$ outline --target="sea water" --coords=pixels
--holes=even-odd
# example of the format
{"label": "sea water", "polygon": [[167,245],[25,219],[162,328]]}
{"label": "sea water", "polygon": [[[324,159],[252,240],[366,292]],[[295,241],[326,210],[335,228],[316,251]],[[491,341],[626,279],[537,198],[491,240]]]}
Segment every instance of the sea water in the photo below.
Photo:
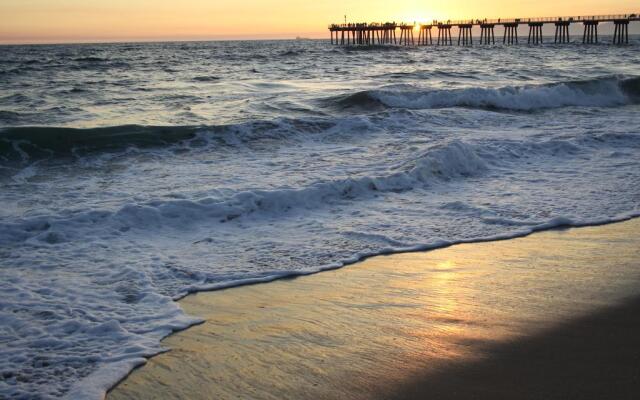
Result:
{"label": "sea water", "polygon": [[175,300],[188,293],[337,268],[370,255],[437,247],[453,243],[511,237],[554,226],[595,224],[640,215],[640,41],[633,37],[629,46],[567,44],[535,46],[409,47],[340,48],[323,41],[273,41],[31,46],[0,46],[0,398],[101,398],[105,391],[148,357],[161,351],[160,338],[199,321],[181,311]]}

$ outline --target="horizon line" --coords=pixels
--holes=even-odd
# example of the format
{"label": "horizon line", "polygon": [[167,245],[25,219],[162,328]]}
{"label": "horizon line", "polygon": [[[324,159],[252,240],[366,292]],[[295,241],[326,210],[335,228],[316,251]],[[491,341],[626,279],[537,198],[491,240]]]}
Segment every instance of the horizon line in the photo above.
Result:
{"label": "horizon line", "polygon": [[155,36],[145,37],[98,37],[76,38],[55,38],[51,39],[37,38],[4,38],[0,37],[0,46],[23,45],[52,45],[75,44],[98,44],[121,43],[151,43],[174,42],[196,42],[219,41],[257,41],[280,40],[295,40],[296,38],[313,39],[323,39],[325,35],[324,31],[318,32],[294,33],[249,34],[243,35],[218,35],[204,36],[200,35],[188,36],[189,35],[170,37]]}

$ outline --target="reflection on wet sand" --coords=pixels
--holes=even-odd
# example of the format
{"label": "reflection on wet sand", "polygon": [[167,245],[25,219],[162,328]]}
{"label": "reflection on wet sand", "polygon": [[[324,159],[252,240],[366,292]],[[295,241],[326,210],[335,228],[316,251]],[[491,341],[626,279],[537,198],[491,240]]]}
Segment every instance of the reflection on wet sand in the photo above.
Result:
{"label": "reflection on wet sand", "polygon": [[514,240],[460,245],[434,251],[376,257],[346,268],[305,277],[194,295],[181,300],[181,304],[188,313],[206,318],[206,323],[169,337],[164,343],[171,351],[153,358],[146,366],[136,371],[108,395],[110,399],[140,398],[242,398],[265,399],[299,398],[318,399],[367,399],[405,393],[410,397],[428,396],[429,388],[415,384],[420,377],[432,376],[460,365],[482,365],[500,346],[552,331],[556,327],[640,295],[640,219],[611,225],[545,232]]}

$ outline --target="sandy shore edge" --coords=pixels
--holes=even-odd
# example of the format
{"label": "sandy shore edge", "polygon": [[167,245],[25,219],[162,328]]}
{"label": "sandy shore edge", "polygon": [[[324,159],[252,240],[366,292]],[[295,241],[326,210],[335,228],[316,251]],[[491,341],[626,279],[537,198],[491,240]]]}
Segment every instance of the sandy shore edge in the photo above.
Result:
{"label": "sandy shore edge", "polygon": [[[616,316],[637,311],[640,288],[638,273],[640,258],[640,219],[601,226],[542,232],[514,240],[461,245],[425,252],[375,257],[351,267],[311,276],[188,296],[180,302],[188,313],[206,318],[205,323],[167,338],[164,344],[174,350],[156,357],[110,392],[108,398],[271,398],[412,398],[438,393],[438,398],[502,398],[513,398],[513,388],[502,387],[486,377],[469,386],[469,391],[454,390],[443,381],[456,387],[487,371],[500,371],[503,366],[522,359],[522,350],[515,350],[514,343],[527,347],[556,349],[551,354],[562,354],[561,337],[573,337],[572,342],[586,344],[603,335],[623,335],[613,343],[629,344],[625,332],[640,333],[633,317],[623,330]],[[581,352],[592,355],[591,363],[566,355],[581,373],[564,383],[598,382],[577,366],[591,364],[611,365],[611,349],[601,352]],[[553,394],[539,384],[517,398],[553,398]],[[624,353],[630,359],[614,364],[637,374],[630,351]],[[626,392],[618,392],[618,399],[626,393],[637,394],[637,381],[627,380]],[[556,360],[539,366],[535,371],[551,371],[554,365],[569,367]],[[565,332],[567,320],[575,322],[574,335]],[[521,370],[518,381],[536,372]],[[598,331],[605,320],[608,329]],[[457,393],[460,397],[445,397]]]}

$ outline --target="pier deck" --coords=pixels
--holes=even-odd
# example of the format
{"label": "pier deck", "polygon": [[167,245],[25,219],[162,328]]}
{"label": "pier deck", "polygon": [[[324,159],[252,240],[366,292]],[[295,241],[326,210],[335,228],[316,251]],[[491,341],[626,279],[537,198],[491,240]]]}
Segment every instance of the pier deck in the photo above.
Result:
{"label": "pier deck", "polygon": [[[640,11],[639,13],[587,16],[576,16],[529,18],[506,18],[435,21],[428,24],[412,24],[391,22],[381,23],[356,23],[330,24],[329,28],[332,44],[341,45],[384,45],[388,44],[415,45],[433,45],[432,28],[438,29],[436,45],[452,45],[453,41],[451,33],[452,28],[458,28],[458,45],[473,45],[471,30],[475,25],[481,28],[480,44],[495,44],[495,34],[494,29],[496,25],[504,27],[503,44],[518,44],[518,27],[525,24],[529,27],[528,44],[543,44],[542,27],[546,24],[555,24],[555,32],[554,43],[566,43],[570,41],[569,28],[570,24],[582,24],[584,28],[582,43],[598,43],[598,24],[603,23],[613,23],[615,26],[612,44],[629,44],[628,26],[630,22],[640,21]],[[400,36],[395,35],[399,28]],[[416,40],[414,31],[418,36]]]}

